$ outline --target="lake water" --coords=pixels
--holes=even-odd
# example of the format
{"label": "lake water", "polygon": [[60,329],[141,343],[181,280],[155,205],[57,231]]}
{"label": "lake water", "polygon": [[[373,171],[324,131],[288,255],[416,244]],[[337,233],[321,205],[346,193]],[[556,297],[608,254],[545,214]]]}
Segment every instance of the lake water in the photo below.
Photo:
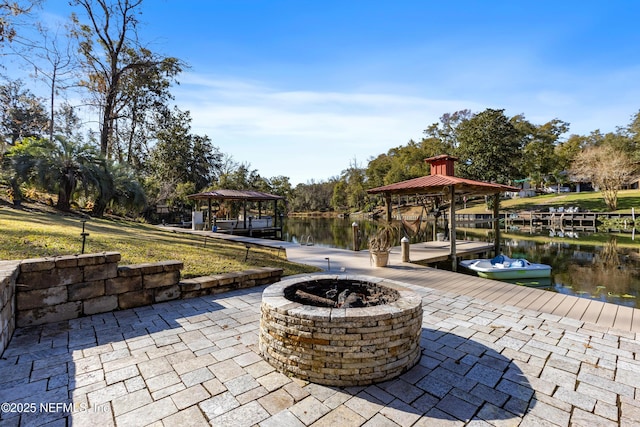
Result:
{"label": "lake water", "polygon": [[[502,239],[502,250],[506,255],[516,258],[525,258],[532,262],[552,265],[552,279],[545,281],[536,280],[517,284],[538,287],[556,292],[613,303],[620,305],[640,308],[640,240],[636,246],[630,237],[603,233],[597,234],[565,233],[573,237],[569,240],[549,236],[549,231],[545,231],[537,235],[544,238],[539,241],[531,240],[532,234],[509,233],[507,237]],[[338,248],[353,249],[352,225],[355,220],[318,218],[308,219],[289,218],[285,220],[283,238],[288,241],[304,244],[311,244]],[[374,233],[378,223],[374,221],[358,220],[361,243],[360,248],[365,250],[367,237]],[[458,239],[492,241],[487,236],[487,230],[476,229],[470,230],[458,231]],[[586,237],[599,237],[604,243],[596,246],[584,244]],[[412,243],[428,240],[432,240],[432,230],[425,230],[425,234],[418,239],[412,237]],[[451,269],[450,263],[439,263],[436,268]],[[458,268],[459,272],[466,273],[464,268]]]}

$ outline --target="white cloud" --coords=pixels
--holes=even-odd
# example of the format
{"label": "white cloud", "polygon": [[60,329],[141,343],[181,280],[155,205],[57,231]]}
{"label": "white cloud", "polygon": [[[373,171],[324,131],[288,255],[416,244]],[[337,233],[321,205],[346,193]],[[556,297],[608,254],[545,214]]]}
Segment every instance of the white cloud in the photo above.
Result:
{"label": "white cloud", "polygon": [[237,161],[248,162],[264,176],[286,175],[295,183],[324,179],[339,174],[355,157],[360,162],[414,139],[421,138],[423,129],[437,120],[443,113],[464,108],[480,109],[480,105],[467,101],[434,100],[386,93],[295,91],[280,90],[258,83],[189,75],[176,90],[176,100],[180,108],[190,110],[193,118],[193,132],[208,135],[223,152],[232,154]]}
{"label": "white cloud", "polygon": [[[506,82],[503,90],[497,91],[496,74],[491,74],[490,82],[480,83],[488,77],[470,73],[458,91],[452,82],[444,84],[441,93],[447,92],[447,99],[438,99],[423,95],[405,95],[409,93],[422,94],[429,88],[418,84],[399,86],[369,85],[367,90],[340,91],[300,90],[283,89],[254,80],[229,79],[195,74],[186,74],[175,91],[178,107],[192,111],[194,133],[207,134],[222,151],[232,155],[237,161],[248,162],[264,176],[286,175],[294,183],[325,179],[339,174],[354,158],[365,166],[368,158],[387,152],[390,148],[407,143],[409,139],[420,139],[425,128],[438,120],[442,114],[463,109],[479,112],[487,108],[504,108],[508,116],[522,113],[536,125],[557,118],[571,123],[571,133],[587,134],[599,128],[607,132],[627,123],[627,119],[637,110],[635,98],[615,96],[638,72],[634,69],[597,76],[586,73],[577,78],[566,72],[551,70],[524,70],[515,78],[517,85]],[[470,92],[465,89],[475,85],[478,89]],[[434,81],[425,76],[425,81],[432,85]],[[537,73],[541,78],[537,81],[532,75]],[[513,87],[522,84],[520,90]]]}

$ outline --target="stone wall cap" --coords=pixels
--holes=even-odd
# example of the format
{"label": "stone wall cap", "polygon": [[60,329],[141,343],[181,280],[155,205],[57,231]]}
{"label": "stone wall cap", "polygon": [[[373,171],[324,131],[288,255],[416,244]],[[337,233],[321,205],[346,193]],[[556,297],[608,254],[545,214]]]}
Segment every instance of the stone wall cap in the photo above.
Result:
{"label": "stone wall cap", "polygon": [[83,254],[77,255],[78,262],[78,266],[97,265],[106,263],[106,259],[103,253],[93,253],[91,254]]}
{"label": "stone wall cap", "polygon": [[36,258],[26,259],[21,261],[20,266],[21,272],[31,272],[49,270],[55,267],[55,258],[49,257],[45,258]]}
{"label": "stone wall cap", "polygon": [[107,262],[109,263],[113,263],[118,262],[121,260],[121,254],[118,252],[105,252],[104,254]]}
{"label": "stone wall cap", "polygon": [[137,274],[153,274],[160,273],[164,271],[164,266],[160,263],[152,263],[150,262],[148,263],[133,264],[124,266],[119,266],[119,270],[120,269],[126,268],[131,271],[137,270],[139,273]]}
{"label": "stone wall cap", "polygon": [[5,261],[0,261],[0,270],[10,270],[21,265],[21,261],[19,260],[3,260]]}
{"label": "stone wall cap", "polygon": [[164,271],[173,271],[180,270],[184,268],[184,264],[182,261],[176,260],[167,260],[165,261],[161,261],[160,263],[163,267]]}
{"label": "stone wall cap", "polygon": [[60,268],[64,268],[77,267],[78,265],[78,257],[75,255],[63,255],[55,257],[55,263],[56,267]]}
{"label": "stone wall cap", "polygon": [[139,276],[143,275],[141,269],[134,265],[126,265],[122,266],[118,266],[118,277],[125,277]]}

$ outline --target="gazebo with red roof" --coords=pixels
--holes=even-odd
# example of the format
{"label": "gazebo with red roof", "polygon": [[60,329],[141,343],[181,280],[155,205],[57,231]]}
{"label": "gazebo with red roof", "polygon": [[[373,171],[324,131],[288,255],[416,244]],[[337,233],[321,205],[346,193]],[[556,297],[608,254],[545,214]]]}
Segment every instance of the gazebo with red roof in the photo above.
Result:
{"label": "gazebo with red roof", "polygon": [[[406,195],[449,196],[451,200],[449,218],[449,239],[451,247],[450,254],[455,267],[456,263],[456,246],[455,231],[456,227],[455,216],[455,197],[470,195],[493,195],[497,200],[500,193],[506,192],[519,191],[516,187],[461,178],[454,176],[454,163],[458,158],[446,154],[424,159],[431,167],[430,175],[404,181],[367,190],[368,194],[384,194],[387,214],[387,221],[391,221],[391,195]],[[496,252],[499,252],[499,244],[498,203],[494,203],[494,224],[496,240],[495,244]]]}

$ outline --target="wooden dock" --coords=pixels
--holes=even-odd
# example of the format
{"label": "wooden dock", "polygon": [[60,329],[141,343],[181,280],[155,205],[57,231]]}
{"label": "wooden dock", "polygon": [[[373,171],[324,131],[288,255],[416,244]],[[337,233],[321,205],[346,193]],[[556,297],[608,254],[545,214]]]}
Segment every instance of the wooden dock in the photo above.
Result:
{"label": "wooden dock", "polygon": [[492,280],[429,268],[407,268],[405,263],[404,267],[394,266],[372,270],[362,274],[369,274],[431,288],[457,295],[464,295],[477,300],[481,300],[496,304],[502,304],[595,324],[604,328],[612,328],[632,332],[640,332],[640,309],[593,300]]}
{"label": "wooden dock", "polygon": [[505,218],[505,226],[517,225],[528,226],[531,228],[537,227],[554,228],[565,228],[577,231],[596,231],[598,216],[596,213],[586,212],[545,212],[528,211],[509,214]]}
{"label": "wooden dock", "polygon": [[[425,264],[435,263],[449,260],[450,254],[450,243],[447,241],[433,241],[414,244],[410,244],[410,262],[419,262]],[[487,254],[493,251],[494,247],[493,243],[480,242],[476,241],[456,240],[456,254],[458,258],[466,258],[476,254]],[[391,252],[401,252],[401,247],[395,247]]]}
{"label": "wooden dock", "polygon": [[215,232],[223,234],[243,236],[263,238],[282,239],[282,227],[260,227],[258,228],[249,228],[245,229],[241,228],[231,229],[219,229]]}
{"label": "wooden dock", "polygon": [[[612,328],[624,331],[640,333],[640,309],[528,287],[414,264],[419,260],[424,263],[428,260],[448,259],[448,242],[429,242],[411,245],[411,263],[402,263],[400,247],[392,248],[389,267],[380,268],[371,267],[367,251],[354,252],[346,250],[308,246],[286,246],[287,257],[291,261],[314,265],[325,270],[338,273],[343,272],[355,274],[362,274],[391,279],[456,295],[465,295],[477,301],[516,307],[556,316],[594,324],[604,329]],[[458,256],[469,255],[491,250],[492,246],[478,242],[458,242],[459,247]],[[273,242],[281,245],[283,242]]]}

